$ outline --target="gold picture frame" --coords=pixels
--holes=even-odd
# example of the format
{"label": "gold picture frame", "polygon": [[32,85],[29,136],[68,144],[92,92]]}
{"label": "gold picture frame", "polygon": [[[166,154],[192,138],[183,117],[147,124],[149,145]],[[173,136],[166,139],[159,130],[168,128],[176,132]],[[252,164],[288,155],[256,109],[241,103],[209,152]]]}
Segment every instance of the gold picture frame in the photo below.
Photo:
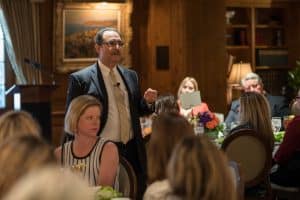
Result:
{"label": "gold picture frame", "polygon": [[[97,31],[103,27],[112,27],[118,29],[122,34],[124,41],[128,43],[131,37],[129,29],[129,16],[130,12],[129,5],[125,3],[64,3],[60,2],[56,4],[54,23],[54,44],[53,53],[54,57],[55,71],[59,73],[69,73],[83,68],[94,63],[97,59],[97,55],[94,46],[94,37]],[[124,49],[124,62],[128,66],[130,60],[129,49]]]}

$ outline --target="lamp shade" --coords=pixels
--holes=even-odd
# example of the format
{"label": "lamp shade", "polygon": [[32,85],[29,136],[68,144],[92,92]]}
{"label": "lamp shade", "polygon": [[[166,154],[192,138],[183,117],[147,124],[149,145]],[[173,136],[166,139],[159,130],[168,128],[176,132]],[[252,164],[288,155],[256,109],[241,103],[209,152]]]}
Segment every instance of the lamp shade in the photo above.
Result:
{"label": "lamp shade", "polygon": [[252,71],[250,63],[241,63],[243,62],[239,63],[233,64],[229,75],[228,84],[235,85],[240,85],[241,80],[244,76]]}

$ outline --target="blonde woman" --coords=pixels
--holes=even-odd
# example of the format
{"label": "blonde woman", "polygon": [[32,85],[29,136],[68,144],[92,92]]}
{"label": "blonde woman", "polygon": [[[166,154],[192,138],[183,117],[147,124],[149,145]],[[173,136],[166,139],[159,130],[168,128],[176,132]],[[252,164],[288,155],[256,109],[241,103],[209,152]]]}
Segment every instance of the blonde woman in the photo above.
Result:
{"label": "blonde woman", "polygon": [[87,95],[82,95],[73,99],[68,108],[65,118],[65,124],[64,131],[74,136],[74,140],[66,143],[56,149],[55,154],[57,158],[61,163],[63,167],[70,168],[81,173],[83,178],[87,180],[90,186],[102,185],[103,186],[114,186],[119,163],[119,159],[117,147],[115,144],[103,138],[96,136],[100,128],[100,120],[102,108],[101,104],[95,97]]}
{"label": "blonde woman", "polygon": [[0,142],[2,142],[7,139],[18,136],[25,135],[34,135],[40,137],[40,127],[39,125],[33,117],[28,112],[24,111],[7,111],[7,112],[0,116]]}
{"label": "blonde woman", "polygon": [[84,182],[75,175],[66,171],[62,171],[59,167],[47,167],[28,174],[18,182],[16,184],[4,199],[5,200],[14,200],[18,199],[27,200],[37,199],[46,200],[95,200],[95,194],[91,188]]}
{"label": "blonde woman", "polygon": [[[177,94],[178,99],[180,99],[180,96],[185,93],[191,93],[199,90],[198,88],[198,84],[195,78],[191,77],[185,77],[180,84]],[[197,115],[200,111],[201,113],[206,112],[210,111],[206,103],[202,102],[200,103],[202,104],[193,107],[189,109],[185,109],[181,107],[181,103],[179,100],[180,113],[185,117],[189,117],[195,115]]]}
{"label": "blonde woman", "polygon": [[39,138],[31,135],[25,135],[21,136],[13,137],[4,141],[0,146],[0,169],[1,173],[0,180],[0,198],[14,185],[17,180],[30,171],[34,171],[41,167],[51,164],[56,164],[55,159],[52,148],[47,144]]}
{"label": "blonde woman", "polygon": [[237,195],[233,182],[226,157],[222,152],[218,150],[216,146],[210,142],[208,138],[204,136],[199,137],[197,136],[187,136],[177,144],[172,154],[167,170],[167,176],[171,188],[171,192],[166,199],[179,199],[192,200],[196,199],[207,200],[236,200]]}
{"label": "blonde woman", "polygon": [[265,96],[256,92],[246,92],[241,95],[240,102],[240,125],[231,130],[231,133],[239,129],[246,128],[252,129],[257,132],[260,136],[269,146],[271,151],[273,150],[274,144],[274,138],[271,121],[271,117],[270,108],[267,100]]}

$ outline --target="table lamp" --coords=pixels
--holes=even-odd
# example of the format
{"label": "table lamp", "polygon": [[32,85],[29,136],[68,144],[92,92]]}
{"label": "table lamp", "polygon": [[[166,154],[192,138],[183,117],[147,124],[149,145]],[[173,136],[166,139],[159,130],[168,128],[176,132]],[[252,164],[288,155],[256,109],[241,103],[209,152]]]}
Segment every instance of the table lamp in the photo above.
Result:
{"label": "table lamp", "polygon": [[[227,102],[229,104],[231,103],[233,94],[232,96],[233,89],[241,91],[241,89],[242,89],[240,84],[241,82],[241,80],[244,76],[252,71],[250,63],[245,63],[239,62],[241,63],[236,63],[232,65],[229,75],[228,82]],[[238,93],[240,93],[239,91]]]}
{"label": "table lamp", "polygon": [[244,63],[240,62],[232,65],[228,80],[228,84],[232,86],[240,86],[241,79],[247,74],[251,72],[252,72],[251,66],[250,63]]}

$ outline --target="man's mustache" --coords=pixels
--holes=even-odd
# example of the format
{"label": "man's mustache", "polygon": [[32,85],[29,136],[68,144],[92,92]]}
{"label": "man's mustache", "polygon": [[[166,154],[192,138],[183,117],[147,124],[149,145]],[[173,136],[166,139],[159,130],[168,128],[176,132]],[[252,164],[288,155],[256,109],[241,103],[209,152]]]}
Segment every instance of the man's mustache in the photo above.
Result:
{"label": "man's mustache", "polygon": [[120,51],[114,51],[110,54],[115,55],[121,55]]}

